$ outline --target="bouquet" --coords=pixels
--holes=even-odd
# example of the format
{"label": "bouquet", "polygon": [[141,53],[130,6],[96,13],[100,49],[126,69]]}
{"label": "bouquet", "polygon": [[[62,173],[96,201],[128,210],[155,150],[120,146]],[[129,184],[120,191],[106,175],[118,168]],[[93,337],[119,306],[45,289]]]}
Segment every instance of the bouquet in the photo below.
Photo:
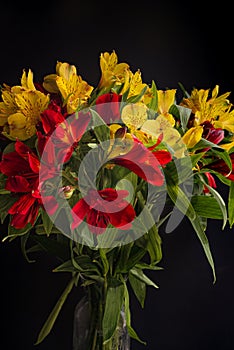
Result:
{"label": "bouquet", "polygon": [[[8,229],[1,241],[21,240],[22,251],[26,258],[38,251],[45,251],[55,257],[54,273],[68,273],[71,278],[61,297],[53,307],[39,333],[35,344],[41,343],[49,334],[67,297],[73,288],[83,288],[86,296],[78,303],[74,329],[74,350],[105,350],[130,349],[130,338],[146,344],[131,323],[131,304],[129,289],[133,291],[141,306],[144,307],[147,286],[158,288],[157,284],[147,276],[147,270],[159,270],[162,257],[162,232],[172,232],[186,216],[202,246],[215,283],[215,268],[212,254],[206,234],[209,219],[221,220],[223,228],[228,224],[231,229],[234,221],[234,109],[229,99],[230,91],[220,95],[218,85],[210,89],[194,89],[190,92],[180,83],[177,89],[158,89],[154,79],[149,83],[143,82],[140,70],[133,72],[128,63],[119,62],[117,54],[113,51],[100,53],[100,77],[97,86],[92,86],[79,75],[75,65],[58,61],[54,73],[45,75],[39,82],[35,82],[31,70],[23,70],[20,85],[8,86],[5,82],[1,88],[0,117],[1,136],[0,191],[1,222],[7,224]],[[220,183],[228,189],[227,199],[222,198]]]}

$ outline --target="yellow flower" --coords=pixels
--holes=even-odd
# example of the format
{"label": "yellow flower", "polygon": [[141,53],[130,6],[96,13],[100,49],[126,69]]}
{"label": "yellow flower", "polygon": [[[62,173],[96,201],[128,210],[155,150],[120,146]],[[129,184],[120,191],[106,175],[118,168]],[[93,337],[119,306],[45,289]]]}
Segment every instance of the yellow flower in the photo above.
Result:
{"label": "yellow flower", "polygon": [[121,118],[125,125],[131,129],[131,131],[133,131],[141,127],[143,123],[147,120],[147,111],[148,109],[146,105],[140,102],[133,104],[128,104],[122,108]]}
{"label": "yellow flower", "polygon": [[24,70],[23,72],[21,82],[21,86],[16,86],[10,87],[5,84],[2,93],[2,101],[0,104],[0,125],[5,127],[4,128],[3,134],[11,139],[15,140],[17,138],[21,140],[26,140],[36,133],[36,125],[40,120],[41,113],[48,107],[49,101],[49,95],[46,95],[35,88],[33,81],[33,73],[29,69],[28,76]]}
{"label": "yellow flower", "polygon": [[56,83],[61,94],[63,98],[65,104],[67,108],[67,112],[70,114],[74,113],[79,108],[84,104],[86,103],[89,98],[92,91],[93,91],[93,87],[91,86],[79,76],[75,74],[71,74],[68,80],[65,78],[61,76],[57,76],[56,81]]}
{"label": "yellow flower", "polygon": [[142,125],[141,130],[142,131],[149,135],[150,135],[157,140],[160,137],[162,137],[162,143],[164,143],[165,147],[169,149],[173,154],[176,158],[180,158],[184,156],[185,156],[186,151],[186,147],[182,140],[180,133],[173,127],[167,118],[162,115],[158,115],[155,120],[146,120],[144,124]]}
{"label": "yellow flower", "polygon": [[113,83],[120,84],[124,83],[125,79],[126,72],[129,70],[129,65],[126,63],[118,63],[118,58],[114,50],[111,54],[107,52],[101,53],[100,58],[101,79],[100,80],[98,86],[99,90],[105,87],[110,87]]}
{"label": "yellow flower", "polygon": [[[127,97],[129,98],[133,96],[139,95],[144,88],[148,86],[147,84],[142,82],[142,79],[140,70],[138,70],[134,73],[129,70],[129,71],[126,72],[125,78],[125,82],[123,87],[121,91],[121,94],[126,93],[124,92],[128,91],[128,93]],[[144,94],[141,99],[141,101],[144,101]]]}
{"label": "yellow flower", "polygon": [[217,84],[213,90],[210,99],[209,97],[210,89],[205,90],[203,89],[197,90],[199,89],[193,89],[190,98],[184,98],[180,105],[190,108],[192,112],[195,116],[194,122],[194,126],[199,125],[206,121],[212,122],[215,120],[226,111],[230,108],[230,102],[226,98],[230,95],[230,91],[218,97],[219,87]]}
{"label": "yellow flower", "polygon": [[58,61],[56,65],[56,74],[50,74],[44,77],[43,86],[45,89],[51,93],[60,93],[62,97],[67,108],[67,112],[70,114],[74,113],[82,105],[87,102],[93,90],[93,87],[89,85],[86,81],[84,81],[80,75],[77,75],[77,71],[76,67],[65,62],[60,62]]}
{"label": "yellow flower", "polygon": [[50,74],[44,77],[43,86],[48,92],[53,93],[58,93],[59,91],[59,89],[56,82],[57,77],[59,76],[63,78],[68,82],[72,75],[77,75],[77,72],[76,67],[65,62],[63,63],[59,61],[58,61],[56,65],[56,74]]}
{"label": "yellow flower", "polygon": [[2,102],[0,102],[0,126],[4,126],[7,123],[9,115],[10,115],[17,112],[18,107],[15,101],[14,95],[11,90],[11,89],[8,85],[4,84],[4,88],[2,90]]}
{"label": "yellow flower", "polygon": [[231,132],[232,133],[234,133],[234,111],[233,109],[230,113],[229,111],[225,112],[219,116],[218,120],[214,121],[213,123],[215,128],[221,128]]}
{"label": "yellow flower", "polygon": [[201,139],[203,131],[203,127],[201,126],[196,126],[191,128],[183,135],[182,140],[188,148],[191,148],[195,146]]}
{"label": "yellow flower", "polygon": [[175,125],[175,121],[174,118],[169,112],[170,107],[174,104],[175,100],[176,89],[170,89],[166,90],[159,90],[157,91],[158,97],[158,113],[164,116],[171,124],[173,126]]}

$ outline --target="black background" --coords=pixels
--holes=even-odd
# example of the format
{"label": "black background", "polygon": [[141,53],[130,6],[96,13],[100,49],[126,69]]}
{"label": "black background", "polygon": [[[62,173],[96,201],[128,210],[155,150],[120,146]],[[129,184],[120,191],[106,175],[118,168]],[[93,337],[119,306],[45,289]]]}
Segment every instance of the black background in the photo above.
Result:
{"label": "black background", "polygon": [[[220,87],[220,93],[234,90],[233,53],[233,27],[232,10],[224,3],[181,1],[147,1],[138,3],[123,1],[46,1],[38,2],[4,2],[0,8],[1,26],[0,81],[12,85],[19,84],[23,69],[31,68],[34,74],[34,81],[40,80],[45,75],[54,72],[57,60],[75,64],[80,75],[92,85],[96,84],[100,78],[99,63],[100,52],[115,50],[121,62],[128,62],[133,72],[139,68],[142,73],[143,81],[149,83],[153,78],[159,88],[177,88],[180,81],[188,91],[194,86],[198,88],[213,88],[217,83]],[[207,234],[216,265],[217,281],[213,284],[211,271],[200,244],[188,222],[184,220],[174,232],[169,234],[162,233],[163,249],[162,271],[147,274],[159,285],[159,289],[148,288],[145,308],[141,309],[133,295],[131,295],[132,323],[140,338],[147,341],[147,347],[132,340],[132,350],[175,350],[179,349],[202,350],[206,348],[228,350],[234,349],[233,317],[234,313],[234,258],[233,254],[234,238],[233,231],[228,228],[222,231],[220,222],[209,222]],[[56,263],[47,256],[39,255],[34,263],[28,263],[21,254],[19,241],[0,243],[1,288],[1,318],[0,349],[37,350],[71,350],[73,308],[82,295],[80,291],[73,290],[69,299],[64,306],[52,332],[41,345],[34,346],[38,332],[50,310],[62,292],[68,277],[51,272]],[[1,235],[5,234],[3,225]]]}

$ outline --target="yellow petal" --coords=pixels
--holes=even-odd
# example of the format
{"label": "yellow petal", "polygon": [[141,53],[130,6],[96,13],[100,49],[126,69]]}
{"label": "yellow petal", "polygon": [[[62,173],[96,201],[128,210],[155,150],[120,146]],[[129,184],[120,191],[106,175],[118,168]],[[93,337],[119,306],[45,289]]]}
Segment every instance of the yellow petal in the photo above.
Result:
{"label": "yellow petal", "polygon": [[185,144],[188,148],[191,148],[195,146],[201,139],[203,131],[203,127],[201,126],[191,127],[183,136],[182,139]]}
{"label": "yellow petal", "polygon": [[148,109],[146,105],[142,103],[137,103],[133,104],[130,104],[123,107],[122,111],[121,118],[125,125],[130,127],[131,128],[137,129],[141,127],[143,123],[147,120],[147,113]]}
{"label": "yellow petal", "polygon": [[226,150],[228,153],[234,146],[234,141],[232,141],[232,142],[224,144],[219,144],[219,146]]}
{"label": "yellow petal", "polygon": [[26,118],[23,114],[18,112],[18,113],[13,114],[8,117],[9,133],[10,137],[17,138],[18,138],[21,140],[25,140],[29,138],[28,134],[26,132]]}
{"label": "yellow petal", "polygon": [[43,86],[49,93],[58,93],[59,91],[58,87],[56,83],[56,81],[57,75],[55,74],[50,74],[44,77]]}
{"label": "yellow petal", "polygon": [[157,91],[158,95],[158,109],[160,114],[165,114],[168,112],[169,112],[170,107],[174,104],[175,100],[176,89],[169,89],[167,90],[159,90]]}
{"label": "yellow petal", "polygon": [[21,84],[24,89],[30,90],[34,90],[36,89],[35,86],[33,82],[33,74],[31,70],[29,68],[28,77],[25,70],[23,72],[21,80]]}
{"label": "yellow petal", "polygon": [[58,75],[62,77],[66,80],[68,81],[72,75],[76,75],[77,73],[76,67],[65,62],[64,63],[58,62],[56,67],[56,71],[58,71]]}
{"label": "yellow petal", "polygon": [[234,111],[227,113],[229,112],[222,114],[216,122],[215,120],[213,124],[215,128],[221,128],[231,132],[232,133],[234,133]]}

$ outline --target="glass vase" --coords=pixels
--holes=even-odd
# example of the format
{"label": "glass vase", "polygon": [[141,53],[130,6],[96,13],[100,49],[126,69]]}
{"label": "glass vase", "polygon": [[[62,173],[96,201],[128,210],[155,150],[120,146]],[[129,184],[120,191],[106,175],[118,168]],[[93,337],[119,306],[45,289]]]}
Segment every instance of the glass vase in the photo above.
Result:
{"label": "glass vase", "polygon": [[101,318],[100,310],[95,301],[90,299],[90,294],[87,294],[80,300],[76,306],[74,311],[73,334],[73,350],[130,350],[130,337],[127,331],[126,323],[125,318],[125,313],[123,309],[121,310],[118,325],[113,336],[110,341],[104,344],[102,339]]}

